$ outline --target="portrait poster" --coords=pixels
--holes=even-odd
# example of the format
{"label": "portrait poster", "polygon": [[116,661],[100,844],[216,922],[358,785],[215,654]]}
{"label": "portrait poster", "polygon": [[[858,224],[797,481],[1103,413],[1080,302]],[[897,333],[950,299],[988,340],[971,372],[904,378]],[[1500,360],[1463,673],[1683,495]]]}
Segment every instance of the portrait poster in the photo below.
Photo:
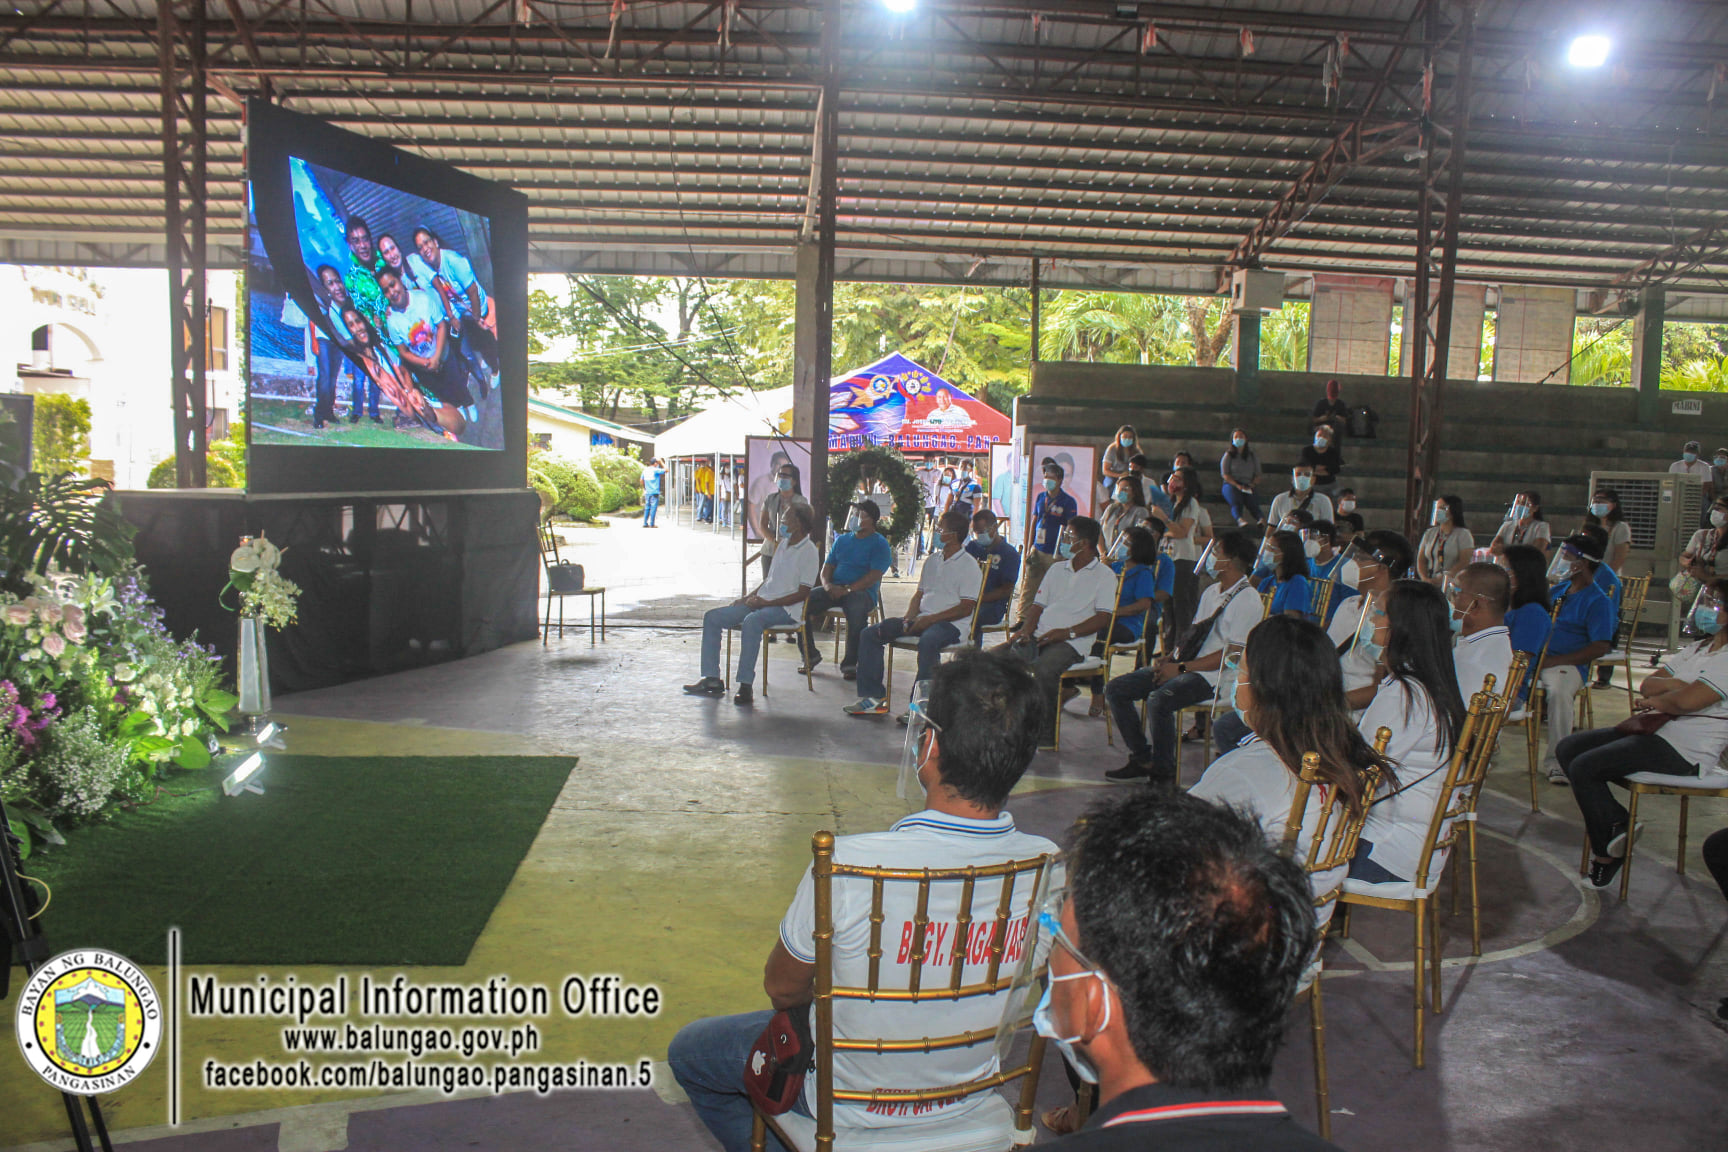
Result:
{"label": "portrait poster", "polygon": [[760,543],[765,539],[762,511],[764,501],[778,494],[777,474],[783,465],[790,464],[795,472],[793,491],[808,498],[811,446],[806,442],[786,437],[762,437],[746,436],[745,525],[745,544]]}
{"label": "portrait poster", "polygon": [[1017,506],[1013,503],[1014,493],[1019,486],[1019,468],[1024,462],[1016,452],[1014,444],[996,444],[991,446],[989,470],[989,507],[999,520],[1014,520],[1012,510]]}
{"label": "portrait poster", "polygon": [[1042,490],[1042,473],[1046,461],[1052,461],[1061,466],[1064,474],[1063,488],[1076,502],[1078,516],[1095,516],[1095,479],[1098,473],[1097,448],[1091,445],[1061,444],[1034,441],[1030,457],[1026,462],[1027,492],[1025,510],[1029,521],[1031,508]]}

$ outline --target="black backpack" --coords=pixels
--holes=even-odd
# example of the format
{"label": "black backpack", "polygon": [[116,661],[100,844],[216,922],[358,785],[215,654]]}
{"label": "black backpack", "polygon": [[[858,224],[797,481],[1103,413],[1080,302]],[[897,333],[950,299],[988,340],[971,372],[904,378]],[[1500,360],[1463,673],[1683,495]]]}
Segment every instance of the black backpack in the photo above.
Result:
{"label": "black backpack", "polygon": [[1350,438],[1377,439],[1377,426],[1379,418],[1376,412],[1369,405],[1360,405],[1349,408],[1347,418],[1346,433]]}

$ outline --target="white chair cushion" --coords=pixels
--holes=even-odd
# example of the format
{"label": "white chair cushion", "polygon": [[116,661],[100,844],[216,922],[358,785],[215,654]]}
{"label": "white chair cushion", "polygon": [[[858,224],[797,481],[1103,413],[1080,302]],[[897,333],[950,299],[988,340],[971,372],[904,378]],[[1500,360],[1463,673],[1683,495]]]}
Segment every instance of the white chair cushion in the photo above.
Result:
{"label": "white chair cushion", "polygon": [[1088,655],[1067,669],[1066,673],[1077,673],[1100,670],[1103,665],[1102,657]]}
{"label": "white chair cushion", "polygon": [[1665,787],[1682,787],[1704,789],[1728,789],[1728,773],[1714,771],[1697,775],[1666,775],[1648,772],[1640,772],[1629,774],[1626,780],[1642,784]]}
{"label": "white chair cushion", "polygon": [[891,643],[892,647],[905,650],[916,650],[919,646],[920,637],[915,635],[908,635],[895,638]]}
{"label": "white chair cushion", "polygon": [[1396,900],[1413,900],[1427,897],[1433,894],[1434,889],[1418,889],[1413,881],[1398,881],[1379,883],[1371,883],[1347,877],[1342,885],[1344,893],[1349,894]]}
{"label": "white chair cushion", "polygon": [[[1004,1152],[1031,1142],[1034,1131],[1019,1132],[1015,1129],[1013,1108],[995,1090],[982,1093],[978,1104],[958,1116],[881,1128],[858,1128],[836,1125],[835,1152],[867,1149],[906,1152]],[[774,1119],[798,1152],[813,1152],[815,1145],[815,1120],[789,1112]]]}

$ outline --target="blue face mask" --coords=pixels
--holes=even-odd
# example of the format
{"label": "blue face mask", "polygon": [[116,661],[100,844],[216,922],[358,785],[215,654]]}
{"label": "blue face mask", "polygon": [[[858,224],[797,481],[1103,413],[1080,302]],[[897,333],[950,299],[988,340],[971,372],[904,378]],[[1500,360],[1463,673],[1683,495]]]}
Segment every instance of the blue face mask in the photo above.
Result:
{"label": "blue face mask", "polygon": [[1718,606],[1702,604],[1695,607],[1693,614],[1693,624],[1702,633],[1713,637],[1720,632],[1723,626],[1722,611]]}
{"label": "blue face mask", "polygon": [[1128,504],[1131,500],[1131,495],[1128,491],[1118,490],[1113,495],[1116,502],[1120,504]]}
{"label": "blue face mask", "polygon": [[778,477],[777,482],[778,491],[787,492],[793,490],[793,480],[788,477]]}
{"label": "blue face mask", "polygon": [[1245,437],[1234,437],[1231,442],[1236,449],[1240,450],[1246,447],[1247,441]]}
{"label": "blue face mask", "polygon": [[1124,435],[1119,438],[1119,443],[1123,448],[1132,447],[1135,442],[1133,437]]}
{"label": "blue face mask", "polygon": [[1068,540],[1060,540],[1057,546],[1057,556],[1062,559],[1071,559],[1074,553],[1073,545]]}
{"label": "blue face mask", "polygon": [[1607,516],[1610,511],[1610,505],[1602,502],[1589,504],[1588,510],[1591,515],[1600,519]]}
{"label": "blue face mask", "polygon": [[1378,663],[1384,655],[1384,646],[1374,642],[1371,638],[1365,638],[1358,643],[1358,647],[1373,663]]}
{"label": "blue face mask", "polygon": [[[1046,985],[1041,998],[1033,1013],[1032,1023],[1036,1033],[1048,1039],[1060,1050],[1070,1066],[1087,1083],[1098,1084],[1098,1072],[1087,1058],[1075,1051],[1073,1045],[1080,1037],[1062,1037],[1058,1035],[1050,1009],[1051,991],[1055,982],[1090,977],[1096,978],[1097,974],[1092,972],[1082,972],[1063,976],[1052,976]],[[1106,983],[1104,994],[1106,998],[1106,1026],[1109,1020],[1110,1002],[1109,987]]]}
{"label": "blue face mask", "polygon": [[1313,441],[1313,445],[1316,450],[1324,451],[1327,446],[1327,441],[1322,437],[1316,436]]}
{"label": "blue face mask", "polygon": [[1238,678],[1233,683],[1231,699],[1231,705],[1232,709],[1245,719],[1244,710],[1243,706],[1239,698],[1239,691],[1244,682],[1238,674]]}
{"label": "blue face mask", "polygon": [[1449,623],[1450,629],[1453,634],[1461,634],[1464,621],[1463,617],[1454,610],[1449,616]]}
{"label": "blue face mask", "polygon": [[782,524],[778,530],[778,538],[783,541],[789,540],[792,534],[789,526]]}
{"label": "blue face mask", "polygon": [[1215,579],[1218,577],[1217,566],[1217,560],[1215,555],[1208,553],[1204,562],[1204,570],[1206,575]]}
{"label": "blue face mask", "polygon": [[1060,487],[1060,482],[1052,477],[1047,477],[1043,479],[1043,484],[1047,492],[1054,492]]}
{"label": "blue face mask", "polygon": [[1683,460],[1687,463],[1691,463],[1697,461],[1697,453],[1688,451],[1683,453]]}

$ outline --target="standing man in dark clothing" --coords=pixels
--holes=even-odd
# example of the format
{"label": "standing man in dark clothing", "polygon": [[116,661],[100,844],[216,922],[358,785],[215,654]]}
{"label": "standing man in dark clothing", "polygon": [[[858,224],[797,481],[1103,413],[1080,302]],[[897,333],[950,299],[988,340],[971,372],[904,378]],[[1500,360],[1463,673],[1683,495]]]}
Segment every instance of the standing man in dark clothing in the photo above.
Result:
{"label": "standing man in dark clothing", "polygon": [[1032,1021],[1084,1079],[1098,1085],[1100,1106],[1082,1130],[1055,1143],[1055,1149],[1096,1152],[1322,1152],[1335,1147],[1299,1127],[1267,1087],[1288,1011],[1316,943],[1316,922],[1307,878],[1301,868],[1275,851],[1253,819],[1182,793],[1137,790],[1137,794],[1096,805],[1074,829],[1066,891],[1056,892],[1040,916],[1040,930],[1051,938],[1048,985]]}

